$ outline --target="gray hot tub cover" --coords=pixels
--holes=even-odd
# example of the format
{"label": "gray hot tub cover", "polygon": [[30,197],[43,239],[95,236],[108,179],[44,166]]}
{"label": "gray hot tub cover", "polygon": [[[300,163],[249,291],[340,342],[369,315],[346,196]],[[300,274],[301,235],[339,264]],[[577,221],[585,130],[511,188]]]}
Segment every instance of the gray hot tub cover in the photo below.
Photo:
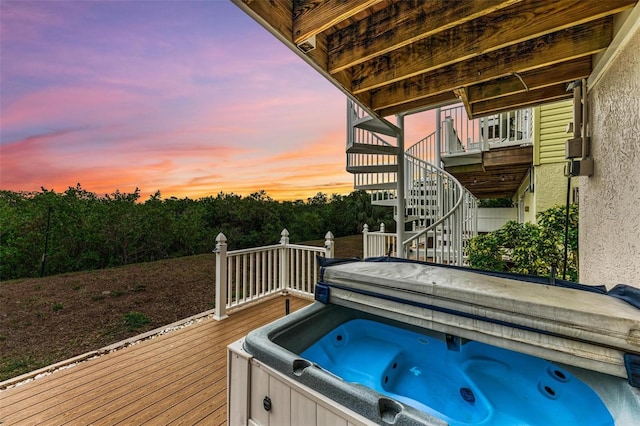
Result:
{"label": "gray hot tub cover", "polygon": [[316,299],[373,312],[385,312],[388,316],[466,338],[481,341],[553,360],[631,379],[639,373],[628,371],[625,365],[638,365],[638,362],[628,362],[628,358],[637,359],[640,355],[640,309],[636,308],[639,292],[627,287],[619,287],[608,296],[604,286],[591,286],[560,280],[551,283],[548,278],[486,271],[390,258],[376,258],[365,261],[331,259],[323,263],[321,278],[316,291]]}

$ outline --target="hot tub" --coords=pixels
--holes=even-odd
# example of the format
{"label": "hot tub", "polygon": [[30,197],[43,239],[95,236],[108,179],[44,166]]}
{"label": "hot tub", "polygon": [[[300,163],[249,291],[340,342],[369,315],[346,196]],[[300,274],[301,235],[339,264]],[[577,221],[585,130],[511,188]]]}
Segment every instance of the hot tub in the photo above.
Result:
{"label": "hot tub", "polygon": [[[528,425],[614,425],[614,419],[601,397],[577,376],[576,369],[551,363],[542,359],[413,326],[344,307],[317,303],[266,327],[250,333],[244,341],[244,348],[249,354],[292,379],[317,391],[377,424],[412,425],[511,425],[515,424]],[[619,386],[624,384],[622,379],[607,377]]]}
{"label": "hot tub", "polygon": [[557,424],[602,425],[613,425],[613,418],[594,391],[563,368],[538,358],[476,342],[465,342],[450,335],[445,336],[383,323],[379,320],[354,319],[339,325],[299,355],[347,382],[359,383],[404,404],[447,421],[451,425],[469,425],[488,424],[497,426],[518,424],[545,425]]}
{"label": "hot tub", "polygon": [[[357,266],[340,273],[339,267],[324,276],[315,297],[321,301],[248,334],[229,354],[230,424],[272,425],[333,424],[338,420],[326,420],[327,414],[344,420],[334,424],[443,425],[635,425],[640,417],[640,391],[630,385],[637,376],[637,357],[628,351],[638,347],[635,339],[623,339],[625,333],[636,336],[639,315],[634,309],[613,302],[615,315],[600,310],[592,314],[600,323],[577,327],[583,319],[581,311],[570,317],[561,308],[568,300],[581,299],[570,291],[565,295],[562,290],[535,285],[529,293],[496,279],[479,277],[486,285],[449,270],[442,275],[455,284],[449,285],[430,270],[418,265],[390,265],[403,279],[384,277],[385,266]],[[593,300],[592,308],[600,299],[588,295],[574,304]],[[606,337],[592,328],[611,329]],[[548,302],[540,295],[553,296]],[[475,291],[483,297],[470,297]],[[502,304],[492,305],[494,297]]]}

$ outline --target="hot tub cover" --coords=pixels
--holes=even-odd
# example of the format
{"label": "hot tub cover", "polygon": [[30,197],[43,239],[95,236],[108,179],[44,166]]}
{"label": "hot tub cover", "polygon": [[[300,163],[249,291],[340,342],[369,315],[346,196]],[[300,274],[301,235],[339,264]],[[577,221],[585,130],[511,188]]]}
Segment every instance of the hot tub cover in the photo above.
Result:
{"label": "hot tub cover", "polygon": [[[330,262],[323,267],[316,295],[316,299],[373,312],[386,312],[387,316],[466,338],[481,341],[557,361],[631,379],[639,372],[631,373],[625,365],[625,359],[637,357],[640,352],[640,310],[626,301],[606,295],[605,287],[592,287],[564,281],[550,285],[547,278],[531,277],[476,271],[471,269],[384,258],[387,260]],[[328,293],[326,299],[321,296],[322,292]]]}

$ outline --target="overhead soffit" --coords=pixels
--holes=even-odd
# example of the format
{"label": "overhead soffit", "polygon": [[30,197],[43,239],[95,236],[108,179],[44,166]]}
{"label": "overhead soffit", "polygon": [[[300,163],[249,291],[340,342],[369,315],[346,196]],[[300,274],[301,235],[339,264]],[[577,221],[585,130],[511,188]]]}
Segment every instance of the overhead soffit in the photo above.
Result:
{"label": "overhead soffit", "polygon": [[466,1],[368,0],[232,0],[279,39],[293,49],[318,71],[367,109],[383,117],[395,114],[410,112],[462,100],[470,116],[474,117],[572,97],[566,89],[568,82],[588,77],[592,70],[593,56],[605,50],[613,39],[614,16],[635,6],[637,0],[586,1],[582,0],[470,0]]}

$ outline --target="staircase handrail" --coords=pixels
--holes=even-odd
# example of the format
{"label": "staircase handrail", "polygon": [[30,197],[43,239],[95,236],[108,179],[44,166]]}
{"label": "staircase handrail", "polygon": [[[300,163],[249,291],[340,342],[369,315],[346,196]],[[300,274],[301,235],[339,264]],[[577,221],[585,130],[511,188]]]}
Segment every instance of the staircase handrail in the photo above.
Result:
{"label": "staircase handrail", "polygon": [[[473,212],[475,204],[472,199],[468,204],[470,193],[454,176],[445,170],[440,163],[440,152],[436,152],[438,146],[435,140],[442,132],[434,132],[404,151],[404,159],[407,171],[402,182],[395,182],[399,185],[404,185],[406,202],[404,213],[397,212],[399,222],[402,213],[409,221],[415,212],[421,226],[403,241],[397,243],[406,254],[412,250],[411,245],[416,245],[418,257],[421,246],[425,247],[432,234],[435,242],[436,237],[440,244],[439,255],[434,255],[451,262],[462,263],[465,237],[469,224],[473,222],[474,216]],[[396,147],[392,143],[379,136],[373,131],[358,126],[358,122],[366,118],[367,112],[353,102],[348,102],[348,119],[347,164],[352,163],[350,149],[359,145],[370,145]],[[387,172],[370,172],[375,175],[387,175]],[[354,151],[353,156],[365,153]],[[371,155],[384,155],[373,151]],[[424,238],[425,242],[421,244],[420,240]],[[472,233],[475,227],[471,225]],[[435,253],[436,247],[432,247]]]}
{"label": "staircase handrail", "polygon": [[360,132],[361,134],[365,134],[376,141],[375,145],[381,145],[383,146],[394,147],[393,144],[380,137],[375,133],[370,131],[358,128],[354,126],[355,122],[365,117],[366,111],[356,103],[348,99],[347,108],[348,108],[347,119],[347,128],[348,132],[347,139],[347,150],[355,144],[360,139],[356,137],[356,132]]}
{"label": "staircase handrail", "polygon": [[425,228],[417,232],[404,241],[402,243],[405,248],[410,243],[433,230],[445,221],[456,212],[456,211],[462,204],[465,189],[456,178],[445,170],[433,164],[415,157],[413,155],[406,153],[408,159],[419,163],[423,163],[425,168],[428,165],[435,169],[440,174],[450,179],[454,182],[458,189],[459,196],[454,206],[439,219]]}

